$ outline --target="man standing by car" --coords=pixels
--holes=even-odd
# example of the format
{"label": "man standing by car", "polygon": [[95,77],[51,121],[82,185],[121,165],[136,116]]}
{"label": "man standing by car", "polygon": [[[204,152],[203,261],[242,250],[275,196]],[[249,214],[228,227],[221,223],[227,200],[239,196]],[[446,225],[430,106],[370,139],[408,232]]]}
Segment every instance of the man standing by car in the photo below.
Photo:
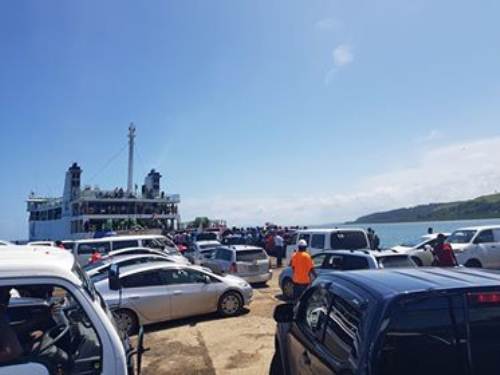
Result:
{"label": "man standing by car", "polygon": [[292,268],[293,275],[292,279],[294,284],[294,299],[297,300],[304,291],[311,283],[311,274],[316,275],[314,268],[314,264],[311,257],[307,251],[307,242],[303,239],[298,242],[298,251],[294,253],[290,264]]}
{"label": "man standing by car", "polygon": [[433,265],[440,267],[453,267],[458,265],[455,255],[452,248],[450,244],[445,242],[446,237],[441,233],[437,237],[436,244],[433,250],[433,252],[435,259]]}
{"label": "man standing by car", "polygon": [[280,268],[282,267],[283,250],[284,246],[284,240],[280,233],[277,233],[274,238],[274,250],[277,260],[277,267]]}

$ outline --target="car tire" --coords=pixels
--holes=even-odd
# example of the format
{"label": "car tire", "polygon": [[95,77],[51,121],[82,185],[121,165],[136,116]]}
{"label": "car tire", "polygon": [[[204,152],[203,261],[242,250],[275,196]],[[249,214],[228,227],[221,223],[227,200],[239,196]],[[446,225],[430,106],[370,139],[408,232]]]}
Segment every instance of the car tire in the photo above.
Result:
{"label": "car tire", "polygon": [[482,268],[482,267],[481,263],[478,260],[474,259],[470,259],[472,260],[468,260],[465,264],[465,267],[472,268]]}
{"label": "car tire", "polygon": [[288,300],[293,300],[294,298],[294,286],[293,282],[290,278],[286,278],[283,282],[282,292],[285,299]]}
{"label": "car tire", "polygon": [[269,375],[283,375],[284,373],[282,365],[281,356],[279,352],[279,348],[277,347],[272,359],[270,367]]}
{"label": "car tire", "polygon": [[229,317],[237,315],[241,312],[243,305],[243,299],[241,295],[237,292],[233,291],[230,291],[225,293],[220,297],[218,305],[218,313],[224,317]]}
{"label": "car tire", "polygon": [[120,309],[116,311],[115,310],[114,314],[119,325],[121,327],[126,331],[129,336],[133,335],[137,333],[139,329],[138,319],[136,314],[132,311],[128,309]]}

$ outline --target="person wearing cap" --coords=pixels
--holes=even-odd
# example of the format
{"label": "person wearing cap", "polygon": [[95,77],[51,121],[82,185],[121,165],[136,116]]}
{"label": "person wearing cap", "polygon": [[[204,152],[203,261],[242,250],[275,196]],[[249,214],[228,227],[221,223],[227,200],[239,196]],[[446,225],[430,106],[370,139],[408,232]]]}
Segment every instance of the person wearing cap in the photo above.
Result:
{"label": "person wearing cap", "polygon": [[316,276],[314,269],[314,264],[310,255],[307,251],[307,242],[303,239],[298,242],[298,251],[295,252],[292,258],[290,263],[292,270],[293,275],[292,279],[294,284],[294,300],[298,299],[300,296],[311,283],[311,274]]}

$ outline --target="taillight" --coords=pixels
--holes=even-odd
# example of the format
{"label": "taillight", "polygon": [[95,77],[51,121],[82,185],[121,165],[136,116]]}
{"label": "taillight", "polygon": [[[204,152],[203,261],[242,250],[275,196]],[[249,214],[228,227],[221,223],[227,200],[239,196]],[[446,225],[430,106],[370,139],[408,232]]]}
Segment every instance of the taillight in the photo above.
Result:
{"label": "taillight", "polygon": [[237,264],[233,262],[229,268],[229,273],[237,273]]}
{"label": "taillight", "polygon": [[476,304],[500,304],[500,292],[483,292],[479,293],[468,293],[469,301]]}

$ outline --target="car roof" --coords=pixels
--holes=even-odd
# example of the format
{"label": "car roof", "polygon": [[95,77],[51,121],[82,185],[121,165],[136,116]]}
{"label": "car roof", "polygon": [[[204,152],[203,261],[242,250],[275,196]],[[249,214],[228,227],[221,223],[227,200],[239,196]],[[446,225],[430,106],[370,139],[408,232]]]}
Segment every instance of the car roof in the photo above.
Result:
{"label": "car roof", "polygon": [[366,233],[365,229],[359,228],[341,228],[335,227],[337,228],[325,228],[309,229],[305,229],[297,230],[297,233],[301,234],[303,233],[307,234],[308,233],[326,233],[324,234],[339,232],[361,232]]}
{"label": "car roof", "polygon": [[391,298],[398,295],[424,292],[483,287],[500,286],[500,273],[489,270],[483,270],[460,267],[453,268],[421,267],[415,268],[374,270],[360,270],[344,272],[334,272],[325,274],[320,277],[322,281],[340,282],[352,284],[365,291],[383,298]]}
{"label": "car roof", "polygon": [[163,268],[167,268],[176,269],[180,267],[185,268],[190,268],[198,270],[198,268],[193,268],[192,266],[188,265],[170,262],[167,261],[165,262],[144,263],[140,264],[132,265],[120,268],[120,275],[123,276],[136,273]]}
{"label": "car roof", "polygon": [[214,240],[203,240],[201,241],[195,241],[195,244],[198,245],[221,245],[220,241]]}
{"label": "car roof", "polygon": [[110,257],[103,258],[102,261],[107,264],[109,263],[113,263],[123,261],[135,259],[146,258],[152,258],[150,257],[156,258],[167,259],[167,257],[159,254],[151,253],[145,253],[143,254],[130,254],[118,255]]}
{"label": "car roof", "polygon": [[72,272],[75,262],[74,257],[71,252],[56,247],[40,246],[8,245],[1,248],[0,255],[0,278],[21,277],[35,277],[39,276],[60,277],[79,285],[80,281]]}
{"label": "car roof", "polygon": [[128,248],[125,248],[121,249],[113,250],[107,253],[108,256],[114,256],[118,255],[132,251],[138,251],[136,250],[144,251],[144,254],[156,254],[160,255],[167,254],[160,250],[143,247],[132,247]]}
{"label": "car roof", "polygon": [[145,239],[158,238],[165,238],[165,236],[159,235],[129,235],[125,236],[111,236],[99,238],[85,239],[81,239],[74,242],[78,244],[81,243],[91,243],[109,241],[114,241],[135,240]]}
{"label": "car roof", "polygon": [[237,251],[243,251],[260,250],[265,250],[262,248],[257,246],[245,245],[233,245],[229,246],[229,249]]}
{"label": "car roof", "polygon": [[473,226],[460,228],[455,231],[468,230],[476,230],[478,231],[488,229],[500,229],[500,225],[484,225],[480,226]]}

